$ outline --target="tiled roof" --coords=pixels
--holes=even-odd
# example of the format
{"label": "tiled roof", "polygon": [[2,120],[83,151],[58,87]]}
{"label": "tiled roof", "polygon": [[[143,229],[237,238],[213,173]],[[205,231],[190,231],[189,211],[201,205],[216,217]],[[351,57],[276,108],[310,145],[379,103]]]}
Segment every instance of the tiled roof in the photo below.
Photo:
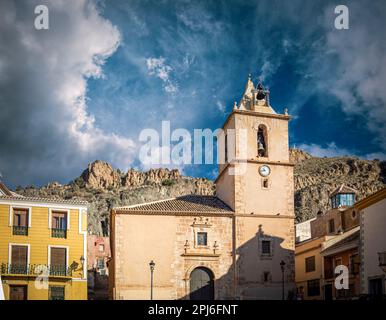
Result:
{"label": "tiled roof", "polygon": [[83,206],[88,205],[88,202],[86,201],[81,200],[71,199],[66,200],[61,198],[54,198],[32,197],[26,197],[9,190],[0,180],[0,200],[15,201],[29,202],[40,203],[64,204],[71,205],[79,205]]}
{"label": "tiled roof", "polygon": [[66,199],[56,198],[50,198],[30,197],[26,197],[18,195],[16,196],[0,196],[0,200],[19,201],[26,202],[47,203],[59,204],[78,205],[87,205],[88,203],[87,201],[71,199],[65,200]]}
{"label": "tiled roof", "polygon": [[328,251],[333,250],[331,249],[336,249],[344,245],[351,243],[355,244],[359,241],[360,233],[360,227],[358,226],[344,233],[324,242],[322,246],[322,252],[326,253]]}
{"label": "tiled roof", "polygon": [[340,186],[333,191],[330,195],[330,197],[335,196],[333,195],[344,193],[342,194],[351,193],[355,193],[356,195],[357,191],[356,190],[352,188],[345,185],[346,184],[341,184]]}
{"label": "tiled roof", "polygon": [[138,212],[161,213],[176,213],[180,212],[187,213],[210,213],[229,214],[233,213],[232,209],[218,198],[214,196],[188,195],[186,196],[182,196],[170,199],[129,206],[113,208],[114,212],[119,213],[133,213]]}
{"label": "tiled roof", "polygon": [[0,181],[0,195],[12,196],[12,192]]}

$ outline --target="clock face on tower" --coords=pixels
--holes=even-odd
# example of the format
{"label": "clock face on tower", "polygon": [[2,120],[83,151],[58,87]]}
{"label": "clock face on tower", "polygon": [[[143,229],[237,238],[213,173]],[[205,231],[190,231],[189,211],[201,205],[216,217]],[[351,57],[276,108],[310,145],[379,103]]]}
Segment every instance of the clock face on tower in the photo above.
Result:
{"label": "clock face on tower", "polygon": [[270,174],[270,167],[266,165],[263,165],[259,168],[259,172],[261,176],[266,177]]}

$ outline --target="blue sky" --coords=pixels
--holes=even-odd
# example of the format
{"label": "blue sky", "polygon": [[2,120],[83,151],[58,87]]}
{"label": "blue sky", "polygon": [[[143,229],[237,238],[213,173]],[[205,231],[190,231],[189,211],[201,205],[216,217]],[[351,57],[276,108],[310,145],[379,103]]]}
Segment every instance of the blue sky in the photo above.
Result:
{"label": "blue sky", "polygon": [[[30,24],[34,2],[17,4],[6,0],[1,5],[0,16],[4,15],[0,26],[3,30],[0,41],[8,43],[8,49],[0,48],[0,91],[1,95],[0,136],[5,137],[0,144],[0,171],[11,186],[31,183],[41,185],[54,180],[64,183],[79,175],[88,163],[96,159],[105,160],[124,170],[130,167],[144,168],[138,160],[138,135],[143,128],[160,128],[162,120],[170,120],[172,128],[220,128],[232,108],[234,100],[240,100],[249,71],[256,80],[259,76],[270,89],[272,107],[280,113],[286,106],[294,119],[290,122],[290,145],[299,147],[317,156],[353,155],[365,158],[385,158],[386,84],[386,41],[384,35],[386,16],[385,1],[348,1],[350,29],[337,31],[334,27],[336,1],[85,1],[68,2],[42,1],[50,8],[50,30],[38,33]],[[217,169],[212,165],[192,165],[181,168],[184,174],[214,178]]]}

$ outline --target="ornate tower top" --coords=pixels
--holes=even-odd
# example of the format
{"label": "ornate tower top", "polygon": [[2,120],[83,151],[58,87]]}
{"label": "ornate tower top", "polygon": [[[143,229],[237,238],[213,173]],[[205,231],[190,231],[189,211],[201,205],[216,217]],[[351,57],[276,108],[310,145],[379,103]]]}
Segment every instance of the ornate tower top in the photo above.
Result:
{"label": "ornate tower top", "polygon": [[259,112],[266,113],[277,114],[270,105],[269,97],[270,93],[268,89],[264,87],[261,81],[259,81],[256,87],[255,87],[253,82],[251,78],[251,74],[249,74],[246,86],[242,97],[239,103],[239,110],[246,110]]}

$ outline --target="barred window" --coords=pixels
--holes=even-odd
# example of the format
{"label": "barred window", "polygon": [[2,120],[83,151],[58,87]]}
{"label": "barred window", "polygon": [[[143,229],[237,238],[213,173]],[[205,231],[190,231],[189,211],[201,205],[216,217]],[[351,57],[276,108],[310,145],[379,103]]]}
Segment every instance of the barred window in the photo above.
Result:
{"label": "barred window", "polygon": [[315,279],[317,280],[313,280],[307,281],[307,294],[309,297],[314,296],[319,296],[320,294],[320,286],[319,279]]}
{"label": "barred window", "polygon": [[305,264],[306,272],[310,272],[315,271],[315,256],[311,256],[313,257],[309,257],[305,259]]}
{"label": "barred window", "polygon": [[262,243],[262,254],[265,255],[270,255],[271,253],[271,241],[269,240],[262,240],[261,245]]}
{"label": "barred window", "polygon": [[50,286],[49,289],[49,300],[65,300],[65,290],[64,286]]}

